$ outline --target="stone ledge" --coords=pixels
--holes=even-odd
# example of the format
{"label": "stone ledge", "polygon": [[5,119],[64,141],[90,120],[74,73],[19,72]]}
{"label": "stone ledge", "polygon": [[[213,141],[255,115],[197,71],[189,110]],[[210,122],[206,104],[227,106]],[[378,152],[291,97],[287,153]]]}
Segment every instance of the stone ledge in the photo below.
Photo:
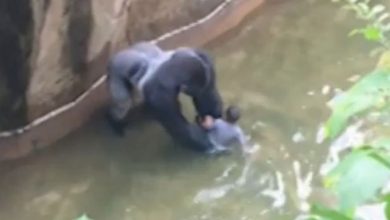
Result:
{"label": "stone ledge", "polygon": [[[36,120],[30,124],[22,128],[13,131],[0,133],[0,161],[15,159],[27,156],[36,150],[48,147],[89,121],[92,116],[107,103],[109,99],[105,81],[105,77],[102,77],[85,93],[74,101]],[[180,46],[200,46],[207,43],[235,27],[243,21],[246,16],[263,4],[266,0],[232,0],[224,2],[227,3],[224,8],[214,15],[201,22],[195,22],[186,29],[179,33],[168,36],[157,43],[164,49],[174,48]]]}

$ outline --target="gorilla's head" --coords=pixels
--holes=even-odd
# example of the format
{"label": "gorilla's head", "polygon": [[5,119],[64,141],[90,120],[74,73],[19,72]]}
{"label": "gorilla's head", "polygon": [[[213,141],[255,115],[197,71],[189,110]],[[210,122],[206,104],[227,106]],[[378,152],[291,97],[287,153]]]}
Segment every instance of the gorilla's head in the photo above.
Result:
{"label": "gorilla's head", "polygon": [[182,48],[176,51],[173,60],[177,60],[180,65],[186,67],[186,74],[179,75],[184,78],[183,83],[180,89],[185,93],[193,98],[194,104],[199,116],[204,116],[209,115],[218,118],[222,116],[222,100],[216,85],[216,76],[213,62],[206,52],[199,49]]}

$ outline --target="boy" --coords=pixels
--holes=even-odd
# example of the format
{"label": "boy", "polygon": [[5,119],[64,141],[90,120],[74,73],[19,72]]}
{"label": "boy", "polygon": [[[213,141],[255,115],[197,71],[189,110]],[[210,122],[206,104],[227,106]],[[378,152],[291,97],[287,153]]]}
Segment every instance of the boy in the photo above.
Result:
{"label": "boy", "polygon": [[242,130],[237,123],[240,117],[240,111],[238,107],[234,106],[229,106],[226,110],[224,118],[219,119],[215,119],[210,116],[206,116],[202,122],[200,118],[198,118],[198,122],[202,125],[202,127],[208,131],[208,135],[211,142],[215,144],[219,148],[225,149],[229,146],[237,142],[241,145],[243,151],[245,152],[247,143],[246,138]]}

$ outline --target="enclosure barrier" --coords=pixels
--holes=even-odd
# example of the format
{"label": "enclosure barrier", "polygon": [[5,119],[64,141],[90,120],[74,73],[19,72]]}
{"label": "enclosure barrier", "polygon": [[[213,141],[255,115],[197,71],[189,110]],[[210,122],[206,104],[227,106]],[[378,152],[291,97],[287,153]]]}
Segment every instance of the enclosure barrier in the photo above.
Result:
{"label": "enclosure barrier", "polygon": [[[106,84],[106,75],[103,75],[86,91],[73,101],[61,107],[54,110],[43,116],[36,119],[31,123],[21,128],[0,133],[0,161],[15,159],[23,157],[28,155],[35,151],[49,146],[78,128],[85,124],[97,110],[102,108],[109,100]],[[216,38],[236,26],[243,21],[246,16],[263,4],[266,0],[225,0],[207,16],[190,24],[165,34],[152,41],[164,49],[168,49],[183,46],[200,46]]]}

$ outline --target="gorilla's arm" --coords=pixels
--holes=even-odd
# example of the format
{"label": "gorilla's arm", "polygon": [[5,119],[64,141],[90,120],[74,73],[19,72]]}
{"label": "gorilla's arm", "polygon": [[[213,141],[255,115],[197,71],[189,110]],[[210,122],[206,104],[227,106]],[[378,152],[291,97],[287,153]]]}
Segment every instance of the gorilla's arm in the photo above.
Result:
{"label": "gorilla's arm", "polygon": [[192,99],[195,108],[198,116],[202,116],[203,117],[207,115],[209,115],[213,117],[214,118],[218,118],[222,117],[223,105],[221,97],[217,89],[215,88],[210,88],[202,93],[198,96],[193,96]]}
{"label": "gorilla's arm", "polygon": [[148,108],[165,129],[171,136],[174,139],[178,141],[185,146],[191,147],[193,149],[201,151],[206,151],[214,148],[213,144],[209,140],[206,132],[200,127],[196,124],[190,124],[181,113],[177,95],[179,93],[176,91],[162,91],[160,87],[160,89],[153,88],[153,92],[149,89],[146,95],[147,99],[145,103]]}
{"label": "gorilla's arm", "polygon": [[223,109],[223,104],[222,99],[217,87],[216,82],[216,78],[217,78],[214,65],[214,62],[207,52],[199,48],[193,48],[195,53],[202,62],[205,69],[205,73],[208,79],[205,87],[203,91],[198,95],[192,97],[195,108],[197,111],[198,115],[202,116],[209,115],[213,116],[215,118],[221,118]]}

